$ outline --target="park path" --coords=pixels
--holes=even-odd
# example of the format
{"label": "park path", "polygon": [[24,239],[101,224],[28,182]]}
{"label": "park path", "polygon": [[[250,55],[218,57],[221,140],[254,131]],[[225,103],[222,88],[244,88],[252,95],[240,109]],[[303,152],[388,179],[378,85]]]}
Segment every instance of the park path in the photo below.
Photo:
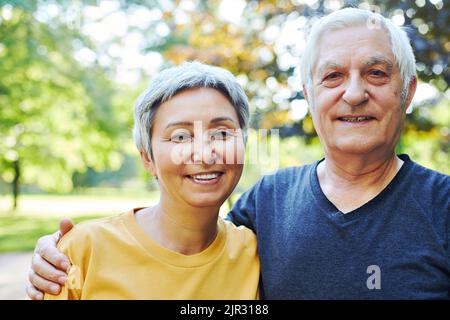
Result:
{"label": "park path", "polygon": [[25,289],[32,253],[33,252],[16,252],[14,253],[8,253],[0,254],[0,300],[20,300],[27,299]]}

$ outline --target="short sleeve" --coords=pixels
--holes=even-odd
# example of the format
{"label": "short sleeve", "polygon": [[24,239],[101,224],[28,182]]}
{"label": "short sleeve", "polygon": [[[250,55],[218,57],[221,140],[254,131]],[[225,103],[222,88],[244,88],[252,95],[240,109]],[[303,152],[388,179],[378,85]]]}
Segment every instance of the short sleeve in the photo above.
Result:
{"label": "short sleeve", "polygon": [[86,270],[89,263],[89,259],[92,241],[89,235],[89,228],[85,228],[77,225],[60,240],[57,247],[69,258],[71,265],[65,285],[62,287],[61,291],[58,295],[44,294],[44,300],[77,300],[81,299],[81,296],[84,282],[85,274],[84,270]]}
{"label": "short sleeve", "polygon": [[263,181],[265,177],[262,177],[256,184],[243,194],[241,196],[228,214],[226,219],[232,221],[236,226],[243,225],[250,229],[254,232],[257,233],[256,221],[257,205],[258,198],[261,192]]}

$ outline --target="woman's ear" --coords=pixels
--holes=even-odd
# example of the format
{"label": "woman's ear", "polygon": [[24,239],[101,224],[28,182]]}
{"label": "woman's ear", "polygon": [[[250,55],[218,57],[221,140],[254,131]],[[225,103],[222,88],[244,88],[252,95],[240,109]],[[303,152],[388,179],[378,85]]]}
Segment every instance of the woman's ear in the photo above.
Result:
{"label": "woman's ear", "polygon": [[154,165],[152,160],[149,158],[148,154],[144,151],[140,151],[140,155],[142,163],[143,163],[144,167],[152,176],[156,177],[156,169]]}

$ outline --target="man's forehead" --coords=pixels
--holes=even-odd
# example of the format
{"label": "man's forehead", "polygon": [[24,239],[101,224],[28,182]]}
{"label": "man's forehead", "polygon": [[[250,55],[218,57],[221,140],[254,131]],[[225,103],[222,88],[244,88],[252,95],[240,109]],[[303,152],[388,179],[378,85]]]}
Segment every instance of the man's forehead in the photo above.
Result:
{"label": "man's forehead", "polygon": [[356,55],[360,56],[359,60],[364,59],[364,63],[368,63],[375,60],[384,60],[384,62],[393,62],[393,58],[391,43],[388,31],[383,28],[373,30],[364,25],[358,25],[349,26],[333,29],[321,34],[317,42],[317,53],[315,67],[319,67],[326,64],[330,65],[342,63],[341,61],[351,58]]}

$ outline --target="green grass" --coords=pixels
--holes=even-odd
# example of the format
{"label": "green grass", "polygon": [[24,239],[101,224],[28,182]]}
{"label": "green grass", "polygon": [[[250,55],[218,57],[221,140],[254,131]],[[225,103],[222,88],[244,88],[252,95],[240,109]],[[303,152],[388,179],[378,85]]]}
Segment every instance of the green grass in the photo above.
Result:
{"label": "green grass", "polygon": [[158,192],[127,192],[127,190],[113,190],[98,189],[94,190],[87,190],[84,194],[54,195],[23,195],[19,197],[19,207],[15,212],[11,212],[11,195],[0,195],[0,252],[25,251],[33,250],[37,240],[41,236],[55,232],[58,228],[60,219],[64,217],[70,218],[75,222],[119,214],[134,207],[147,206],[157,202]]}
{"label": "green grass", "polygon": [[[19,209],[15,212],[10,211],[11,203],[10,196],[0,196],[0,253],[19,251],[30,251],[34,249],[37,239],[41,236],[55,232],[58,228],[60,219],[64,217],[70,218],[76,223],[85,220],[115,215],[126,211],[134,207],[148,206],[158,202],[158,192],[147,193],[147,196],[137,193],[133,194],[114,190],[108,192],[98,191],[84,194],[56,195],[24,195],[19,198]],[[221,214],[224,215],[228,212],[230,203],[226,202],[221,209]],[[237,196],[232,197],[236,200]]]}
{"label": "green grass", "polygon": [[[54,232],[58,229],[60,217],[44,217],[22,216],[0,216],[0,253],[16,251],[31,251],[34,249],[37,239],[43,235],[49,234]],[[104,217],[104,215],[84,215],[79,217],[73,217],[72,220],[76,223],[84,220]]]}

